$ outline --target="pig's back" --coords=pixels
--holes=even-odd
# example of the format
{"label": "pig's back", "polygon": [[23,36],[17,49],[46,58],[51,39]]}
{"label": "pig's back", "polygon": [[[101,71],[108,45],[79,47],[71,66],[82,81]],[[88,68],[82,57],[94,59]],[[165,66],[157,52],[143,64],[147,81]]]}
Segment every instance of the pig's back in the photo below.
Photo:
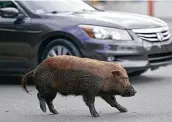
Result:
{"label": "pig's back", "polygon": [[111,77],[112,74],[110,73],[111,71],[111,69],[103,62],[96,60],[85,58],[81,58],[73,56],[59,56],[55,57],[49,58],[43,62],[42,63],[41,65],[46,65],[48,68],[56,70],[69,71],[84,72],[88,72],[94,74],[96,76],[103,78],[107,77]]}

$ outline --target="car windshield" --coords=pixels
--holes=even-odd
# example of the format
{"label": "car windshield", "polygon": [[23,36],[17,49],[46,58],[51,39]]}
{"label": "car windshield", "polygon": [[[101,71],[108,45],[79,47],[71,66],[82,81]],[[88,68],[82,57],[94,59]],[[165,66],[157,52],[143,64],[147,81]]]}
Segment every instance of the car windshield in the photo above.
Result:
{"label": "car windshield", "polygon": [[56,0],[58,1],[52,0],[41,0],[43,1],[37,0],[28,0],[30,1],[24,0],[19,1],[22,2],[26,7],[39,14],[50,13],[68,12],[73,12],[90,11],[95,11],[96,9],[91,6],[83,1],[81,0]]}

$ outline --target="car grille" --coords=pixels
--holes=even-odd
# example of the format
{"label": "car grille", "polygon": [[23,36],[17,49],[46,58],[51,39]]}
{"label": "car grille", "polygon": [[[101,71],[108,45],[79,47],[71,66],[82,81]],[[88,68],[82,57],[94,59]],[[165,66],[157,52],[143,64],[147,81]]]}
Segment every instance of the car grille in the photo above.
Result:
{"label": "car grille", "polygon": [[160,28],[145,29],[133,29],[132,31],[143,40],[145,40],[151,42],[159,42],[168,41],[170,39],[171,35],[171,34],[168,27],[162,27]]}
{"label": "car grille", "polygon": [[169,52],[167,53],[153,54],[149,54],[148,56],[150,64],[162,63],[165,62],[172,61],[172,52]]}

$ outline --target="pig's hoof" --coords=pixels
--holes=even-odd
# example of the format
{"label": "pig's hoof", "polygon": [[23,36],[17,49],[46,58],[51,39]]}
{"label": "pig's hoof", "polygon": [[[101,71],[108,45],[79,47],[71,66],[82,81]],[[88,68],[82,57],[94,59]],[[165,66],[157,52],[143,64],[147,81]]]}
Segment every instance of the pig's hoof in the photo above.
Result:
{"label": "pig's hoof", "polygon": [[40,100],[40,107],[43,112],[46,112],[46,105],[44,100]]}
{"label": "pig's hoof", "polygon": [[93,115],[91,116],[95,117],[99,117],[101,116],[97,113],[93,113]]}
{"label": "pig's hoof", "polygon": [[118,110],[123,113],[128,111],[128,109],[123,107],[119,108]]}
{"label": "pig's hoof", "polygon": [[52,109],[50,112],[54,114],[59,114],[59,111],[58,113],[56,109]]}
{"label": "pig's hoof", "polygon": [[43,108],[42,110],[45,114],[46,113],[46,109]]}
{"label": "pig's hoof", "polygon": [[46,112],[46,106],[42,105],[40,107],[43,112]]}

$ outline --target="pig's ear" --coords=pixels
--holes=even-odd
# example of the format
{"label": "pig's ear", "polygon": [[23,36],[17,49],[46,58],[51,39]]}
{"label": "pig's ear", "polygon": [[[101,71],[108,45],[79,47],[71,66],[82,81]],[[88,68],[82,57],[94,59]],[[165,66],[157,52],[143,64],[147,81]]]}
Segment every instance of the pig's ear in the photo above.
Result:
{"label": "pig's ear", "polygon": [[113,70],[112,72],[113,76],[120,76],[120,71],[118,70]]}

